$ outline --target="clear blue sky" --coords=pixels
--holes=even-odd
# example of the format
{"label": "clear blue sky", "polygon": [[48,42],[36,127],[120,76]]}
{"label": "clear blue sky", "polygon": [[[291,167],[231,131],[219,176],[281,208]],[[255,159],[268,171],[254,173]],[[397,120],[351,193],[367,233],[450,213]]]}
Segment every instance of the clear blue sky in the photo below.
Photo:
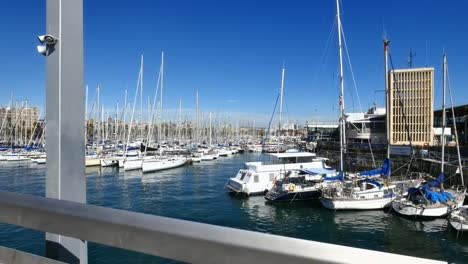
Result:
{"label": "clear blue sky", "polygon": [[[243,112],[246,120],[254,112],[260,120],[270,115],[280,84],[281,64],[286,63],[285,102],[285,117],[293,120],[336,119],[338,90],[336,29],[332,34],[327,48],[327,41],[335,19],[335,1],[213,1],[166,0],[162,1],[96,1],[84,0],[85,81],[90,87],[90,95],[100,82],[105,105],[112,109],[118,98],[122,103],[124,90],[128,86],[130,98],[134,93],[139,65],[139,54],[143,53],[145,57],[144,87],[145,97],[153,95],[161,48],[165,50],[166,57],[165,108],[176,108],[179,96],[185,109],[193,109],[195,104],[195,90],[199,89],[201,110],[239,115]],[[383,69],[382,36],[385,29],[391,41],[391,51],[395,67],[404,67],[411,47],[416,53],[413,66],[434,66],[436,70],[436,108],[440,108],[441,59],[443,48],[447,52],[456,105],[468,103],[467,83],[468,79],[468,53],[466,47],[468,24],[466,20],[467,1],[448,1],[402,0],[386,1],[342,0],[342,20],[359,93],[363,108],[367,108],[374,101],[383,106],[383,93],[374,91],[383,89]],[[17,99],[27,98],[34,104],[42,105],[45,101],[45,59],[36,53],[37,35],[45,32],[45,1],[26,0],[22,1],[7,1],[0,10],[0,32],[5,35],[1,42],[0,82],[1,104],[7,104],[11,91]],[[345,72],[348,111],[358,110],[356,96],[348,68]]]}

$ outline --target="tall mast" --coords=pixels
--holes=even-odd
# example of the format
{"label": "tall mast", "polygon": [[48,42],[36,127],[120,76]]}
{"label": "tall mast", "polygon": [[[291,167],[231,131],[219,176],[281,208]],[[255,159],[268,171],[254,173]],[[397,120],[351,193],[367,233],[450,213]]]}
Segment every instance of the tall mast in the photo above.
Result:
{"label": "tall mast", "polygon": [[212,114],[213,113],[209,112],[209,147],[213,146],[212,145]]}
{"label": "tall mast", "polygon": [[340,95],[339,99],[340,115],[340,155],[341,161],[340,166],[340,170],[344,172],[345,166],[346,141],[345,133],[345,129],[344,96],[344,84],[343,69],[342,46],[342,32],[340,15],[340,11],[339,0],[336,0],[337,10],[337,23],[338,39],[339,53],[340,83]]}
{"label": "tall mast", "polygon": [[199,103],[198,92],[198,88],[196,91],[196,132],[195,130],[196,142],[198,146],[199,140],[198,130],[199,124]]}
{"label": "tall mast", "polygon": [[[160,127],[161,125],[160,133],[162,132],[163,126],[162,112],[163,110],[163,92],[164,74],[164,50],[162,50],[161,55],[161,81],[160,98]],[[162,134],[163,136],[165,135],[163,134]],[[161,140],[161,135],[160,138]]]}
{"label": "tall mast", "polygon": [[[101,125],[99,121],[100,119],[101,106],[100,105],[100,85],[98,85],[97,90],[97,116],[96,120],[97,126],[98,131],[96,132],[98,133],[97,135],[96,152],[98,147],[101,135]],[[93,143],[94,145],[94,140]]]}
{"label": "tall mast", "polygon": [[146,147],[149,143],[150,132],[151,130],[153,125],[152,120],[152,104],[150,100],[151,100],[149,95],[147,98],[147,123],[148,121],[147,130],[147,134],[148,132],[146,139]]}
{"label": "tall mast", "polygon": [[124,139],[126,131],[126,121],[127,103],[127,88],[125,88],[124,97],[124,104],[122,116],[122,123],[123,127],[122,129],[123,133],[121,134],[124,135],[120,138],[118,139],[121,140],[123,144],[125,139]]}
{"label": "tall mast", "polygon": [[[457,151],[458,163],[459,167],[458,168],[461,180],[461,186],[465,186],[463,173],[463,169],[460,152],[459,142],[458,138],[458,134],[456,126],[456,121],[454,108],[452,92],[451,91],[451,85],[449,85],[448,88],[450,98],[453,126],[456,144]],[[444,57],[445,60],[446,76],[448,80],[448,69],[445,56]]]}
{"label": "tall mast", "polygon": [[86,147],[87,143],[88,127],[87,110],[88,112],[88,85],[86,85],[85,96],[85,155],[87,154]]}
{"label": "tall mast", "polygon": [[181,123],[181,98],[179,98],[179,106],[178,121],[178,135],[179,145],[181,141],[181,128],[182,130]]}
{"label": "tall mast", "polygon": [[143,66],[144,68],[143,60],[144,62],[143,53],[141,56],[141,67],[140,74],[141,78],[140,83],[140,118],[139,122],[140,128],[140,137],[142,137],[142,133],[143,117]]}
{"label": "tall mast", "polygon": [[[283,63],[282,69],[282,73],[280,89],[280,100],[279,117],[279,125],[278,136],[281,136],[281,126],[282,120],[283,102],[284,82],[285,72],[285,68]],[[279,143],[279,137],[278,139],[278,145]]]}
{"label": "tall mast", "polygon": [[445,137],[446,117],[446,103],[445,105],[446,99],[446,77],[447,79],[446,72],[447,71],[446,64],[446,55],[444,52],[443,57],[443,86],[442,107],[442,127],[441,142],[442,146],[441,155],[441,170],[442,174],[444,172],[445,152]]}
{"label": "tall mast", "polygon": [[384,44],[384,60],[385,82],[385,93],[386,119],[386,130],[387,152],[387,159],[390,159],[390,106],[390,101],[389,103],[390,97],[389,85],[388,64],[388,52],[390,40],[385,39],[383,40]]}

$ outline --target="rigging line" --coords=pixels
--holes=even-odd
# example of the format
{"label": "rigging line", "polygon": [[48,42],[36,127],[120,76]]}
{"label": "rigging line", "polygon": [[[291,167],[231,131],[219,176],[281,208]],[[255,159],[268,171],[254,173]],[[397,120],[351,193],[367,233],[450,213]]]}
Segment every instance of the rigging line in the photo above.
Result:
{"label": "rigging line", "polygon": [[462,165],[460,152],[458,136],[458,132],[457,132],[455,115],[454,106],[452,93],[450,77],[448,67],[448,65],[446,65],[447,77],[447,84],[450,98],[452,114],[452,118],[455,136],[457,150],[460,175],[461,177],[461,182],[464,187],[463,165],[462,167]]}
{"label": "rigging line", "polygon": [[[156,89],[154,98],[153,99],[153,104],[151,109],[151,113],[148,113],[150,122],[148,126],[148,131],[146,141],[145,149],[144,154],[146,154],[148,145],[150,144],[151,137],[151,133],[153,129],[154,119],[154,113],[156,109],[156,102],[157,100],[160,87],[161,77],[161,67],[160,70],[158,74]],[[158,129],[160,129],[159,126]]]}
{"label": "rigging line", "polygon": [[341,25],[341,32],[343,37],[343,41],[345,49],[345,54],[347,55],[347,59],[349,66],[349,70],[350,70],[353,83],[355,90],[356,95],[360,111],[361,112],[363,112],[361,103],[357,87],[357,83],[355,77],[349,53],[347,44],[346,39],[343,28],[343,25]]}
{"label": "rigging line", "polygon": [[323,67],[322,66],[326,60],[328,53],[329,48],[331,44],[332,39],[335,35],[333,34],[336,26],[336,19],[333,19],[333,23],[329,34],[323,51],[319,61],[319,65],[320,65],[319,69],[315,73],[312,80],[312,84],[314,84],[322,71]]}
{"label": "rigging line", "polygon": [[271,126],[271,124],[273,120],[276,109],[280,95],[278,94],[276,99],[274,108],[269,122],[267,133],[265,135],[264,139],[262,141],[262,150],[263,148],[270,132]]}
{"label": "rigging line", "polygon": [[396,77],[395,72],[394,66],[391,54],[389,52],[389,60],[390,62],[392,75],[394,79],[393,81],[396,92],[400,106],[402,107],[402,114],[403,120],[405,127],[407,133],[408,139],[412,153],[412,157],[414,157],[414,155],[412,141],[411,135],[409,129],[409,125],[407,121],[407,117],[406,114],[405,109],[403,106],[403,99],[402,99],[400,94],[401,92],[399,89],[398,85],[398,81]]}

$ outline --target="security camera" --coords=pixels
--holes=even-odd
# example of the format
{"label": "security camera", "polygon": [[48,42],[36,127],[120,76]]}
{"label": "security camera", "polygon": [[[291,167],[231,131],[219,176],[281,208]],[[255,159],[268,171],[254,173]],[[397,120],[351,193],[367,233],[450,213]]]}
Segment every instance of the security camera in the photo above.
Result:
{"label": "security camera", "polygon": [[38,45],[37,48],[38,53],[45,56],[49,55],[47,53],[47,47],[44,45]]}
{"label": "security camera", "polygon": [[51,54],[55,49],[55,45],[57,42],[57,38],[56,38],[51,35],[40,35],[36,37],[38,38],[38,39],[41,44],[37,46],[37,51],[42,55],[47,56]]}
{"label": "security camera", "polygon": [[42,43],[48,44],[49,45],[53,45],[57,43],[57,39],[51,35],[41,35],[37,36],[38,40]]}

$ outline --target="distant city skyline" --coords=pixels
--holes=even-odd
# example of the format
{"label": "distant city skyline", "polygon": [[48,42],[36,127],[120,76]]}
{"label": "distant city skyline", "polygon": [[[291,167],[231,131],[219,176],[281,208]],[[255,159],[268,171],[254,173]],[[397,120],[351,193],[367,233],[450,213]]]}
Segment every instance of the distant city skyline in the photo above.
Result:
{"label": "distant city skyline", "polygon": [[[111,3],[84,1],[85,83],[89,85],[90,105],[96,86],[100,85],[103,104],[108,111],[115,108],[116,102],[124,102],[124,89],[128,88],[128,101],[132,103],[138,75],[140,55],[144,53],[144,103],[154,95],[161,50],[165,50],[164,116],[174,116],[180,97],[186,116],[195,109],[195,91],[199,90],[201,111],[218,113],[245,121],[252,120],[264,125],[268,124],[280,86],[282,63],[286,66],[284,121],[335,121],[338,115],[338,66],[335,19],[335,1],[297,1],[287,4],[283,1],[241,1],[232,2],[206,1],[115,1]],[[356,89],[364,112],[375,102],[384,107],[384,83],[382,39],[385,35],[392,41],[390,47],[395,68],[406,67],[410,50],[414,51],[413,67],[435,66],[434,110],[441,106],[441,66],[443,49],[447,52],[450,77],[456,105],[468,103],[468,93],[464,85],[468,81],[466,60],[468,52],[464,46],[465,35],[456,33],[468,32],[468,27],[462,12],[468,8],[468,3],[461,1],[448,3],[441,1],[397,1],[385,2],[357,0],[342,1],[342,22],[357,86],[355,90],[349,66],[345,64],[346,111],[360,111]],[[7,105],[12,92],[16,100],[28,99],[31,104],[40,106],[45,104],[45,59],[34,50],[37,44],[36,36],[45,33],[45,1],[12,1],[0,11],[0,28],[9,35],[7,41],[0,42],[0,48],[4,51],[2,56],[0,86],[0,104]]]}

